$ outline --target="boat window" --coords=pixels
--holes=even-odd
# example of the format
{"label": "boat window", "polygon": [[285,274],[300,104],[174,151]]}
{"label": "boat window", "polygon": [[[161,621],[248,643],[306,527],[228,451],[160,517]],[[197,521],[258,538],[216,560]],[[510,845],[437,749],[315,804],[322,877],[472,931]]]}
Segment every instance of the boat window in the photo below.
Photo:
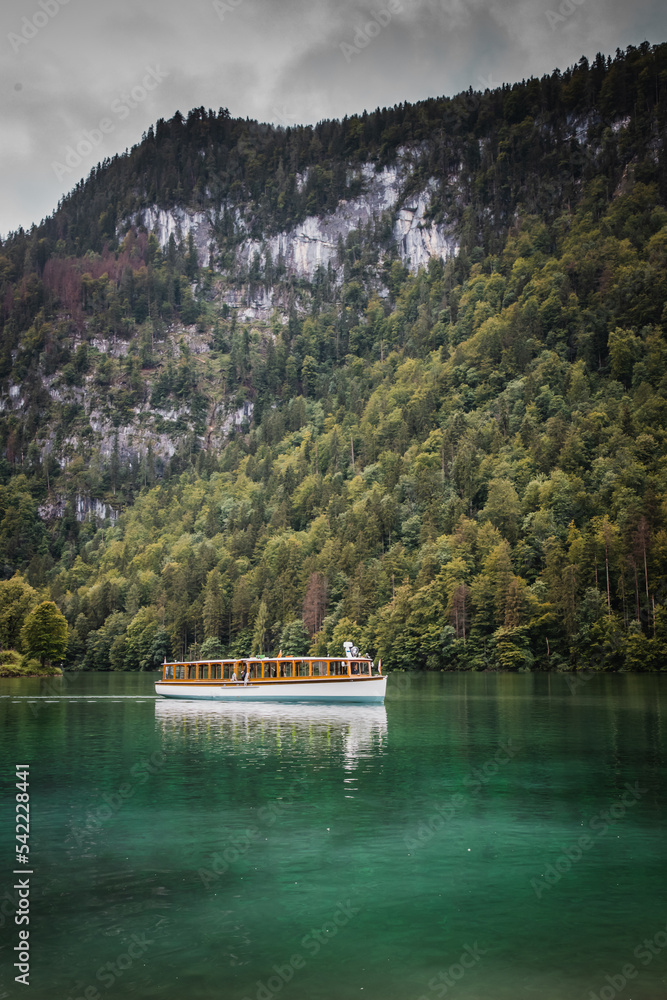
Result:
{"label": "boat window", "polygon": [[217,679],[221,679],[221,664],[210,664],[210,680]]}
{"label": "boat window", "polygon": [[187,679],[192,680],[196,679],[196,665],[188,665],[187,670]]}
{"label": "boat window", "polygon": [[280,671],[279,676],[282,677],[291,678],[293,675],[293,665],[290,661],[290,663],[280,663]]}
{"label": "boat window", "polygon": [[347,661],[329,661],[329,672],[330,676],[340,676],[348,674],[348,665]]}
{"label": "boat window", "polygon": [[275,678],[277,675],[277,667],[275,661],[273,661],[263,663],[263,674],[264,678]]}
{"label": "boat window", "polygon": [[359,665],[360,670],[361,674],[365,674],[366,675],[370,674],[370,663],[362,661]]}
{"label": "boat window", "polygon": [[209,665],[199,665],[198,675],[200,680],[207,680],[209,677]]}
{"label": "boat window", "polygon": [[178,664],[175,668],[175,679],[179,679],[181,680],[185,678],[185,664]]}
{"label": "boat window", "polygon": [[258,675],[261,676],[261,665],[253,664],[249,664],[248,667],[249,675],[250,679],[256,679]]}
{"label": "boat window", "polygon": [[314,661],[312,664],[312,676],[317,677],[327,676],[327,666],[326,661]]}
{"label": "boat window", "polygon": [[174,669],[173,665],[168,665],[170,666],[165,666],[164,671],[164,679],[174,679]]}
{"label": "boat window", "polygon": [[310,676],[310,663],[300,661],[295,664],[296,670],[296,675],[300,677],[306,677]]}
{"label": "boat window", "polygon": [[233,671],[233,664],[223,664],[223,679],[227,680],[231,678]]}

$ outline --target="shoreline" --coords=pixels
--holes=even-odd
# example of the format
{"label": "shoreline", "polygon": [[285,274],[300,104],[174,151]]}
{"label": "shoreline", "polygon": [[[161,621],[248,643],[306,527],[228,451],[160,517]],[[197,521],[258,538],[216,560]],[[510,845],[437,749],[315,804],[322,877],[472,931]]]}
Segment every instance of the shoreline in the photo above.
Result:
{"label": "shoreline", "polygon": [[33,678],[58,677],[62,677],[64,672],[60,669],[36,673],[32,672],[28,673],[5,673],[0,667],[0,680],[11,680]]}

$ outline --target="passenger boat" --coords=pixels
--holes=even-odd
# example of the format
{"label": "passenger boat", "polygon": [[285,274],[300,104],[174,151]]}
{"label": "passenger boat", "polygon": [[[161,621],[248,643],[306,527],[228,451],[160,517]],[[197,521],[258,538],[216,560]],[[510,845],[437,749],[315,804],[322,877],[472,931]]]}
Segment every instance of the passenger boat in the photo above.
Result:
{"label": "passenger boat", "polygon": [[164,662],[162,670],[162,678],[155,683],[156,694],[170,698],[225,701],[282,701],[384,703],[387,679],[381,672],[381,660],[376,667],[369,657],[354,656],[336,657],[279,656],[275,658],[246,658],[188,662]]}

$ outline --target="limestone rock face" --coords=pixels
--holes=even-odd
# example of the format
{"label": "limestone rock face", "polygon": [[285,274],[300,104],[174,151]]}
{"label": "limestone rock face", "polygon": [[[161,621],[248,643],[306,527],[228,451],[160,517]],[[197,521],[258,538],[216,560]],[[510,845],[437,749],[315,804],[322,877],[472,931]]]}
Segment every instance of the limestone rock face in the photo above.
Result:
{"label": "limestone rock face", "polygon": [[[380,172],[371,164],[366,164],[360,169],[365,191],[359,198],[340,201],[335,211],[323,217],[309,216],[293,229],[269,236],[262,240],[248,238],[239,244],[236,255],[238,265],[250,267],[257,254],[263,268],[269,254],[274,264],[281,258],[288,272],[311,281],[318,269],[336,264],[338,245],[352,230],[381,219],[384,213],[389,213],[393,220],[393,236],[404,264],[412,271],[427,265],[431,258],[445,259],[457,253],[459,247],[454,224],[436,223],[426,217],[435,193],[435,186],[431,182],[417,194],[404,195],[403,191],[409,176],[409,163],[403,159],[397,166],[384,167]],[[214,219],[210,214],[177,208],[166,210],[153,206],[137,213],[132,221],[155,233],[162,247],[166,246],[172,233],[176,238],[186,238],[191,231],[198,250],[200,264],[204,266],[209,262],[211,242],[215,242]],[[246,227],[242,214],[232,206],[227,206],[234,214],[237,227],[243,232]]]}
{"label": "limestone rock face", "polygon": [[273,288],[266,288],[262,285],[251,289],[249,287],[225,289],[221,296],[221,301],[230,307],[238,310],[238,318],[243,321],[251,321],[256,320],[267,321],[271,319],[275,309],[282,310],[286,308],[285,303],[279,302]]}
{"label": "limestone rock face", "polygon": [[[82,522],[90,518],[95,518],[100,521],[107,521],[115,522],[120,515],[119,510],[100,500],[92,497],[77,494],[74,498],[74,512],[77,521]],[[38,506],[38,511],[41,518],[46,521],[54,521],[64,517],[67,505],[67,496],[54,496]]]}
{"label": "limestone rock face", "polygon": [[162,249],[167,245],[172,234],[176,239],[187,238],[192,230],[200,265],[207,266],[210,258],[209,246],[212,234],[211,221],[205,212],[191,212],[179,207],[167,210],[152,206],[144,210],[139,211],[133,219],[135,224],[144,226],[150,232],[154,232]]}
{"label": "limestone rock face", "polygon": [[298,276],[312,279],[319,267],[327,268],[329,263],[335,263],[339,238],[345,240],[349,232],[381,217],[382,213],[393,208],[399,197],[398,171],[394,168],[386,168],[377,174],[372,165],[367,164],[361,169],[366,191],[357,199],[340,201],[335,212],[324,217],[310,216],[292,230],[283,232],[264,241],[249,240],[242,244],[238,252],[240,262],[250,264],[255,253],[259,253],[263,264],[268,250],[275,263],[281,255],[287,269]]}
{"label": "limestone rock face", "polygon": [[427,267],[431,258],[445,259],[458,253],[459,245],[452,226],[448,227],[431,221],[426,221],[425,217],[430,201],[430,192],[424,190],[415,197],[406,200],[403,206],[398,210],[394,227],[394,238],[398,245],[402,261],[412,271],[418,270],[420,266]]}

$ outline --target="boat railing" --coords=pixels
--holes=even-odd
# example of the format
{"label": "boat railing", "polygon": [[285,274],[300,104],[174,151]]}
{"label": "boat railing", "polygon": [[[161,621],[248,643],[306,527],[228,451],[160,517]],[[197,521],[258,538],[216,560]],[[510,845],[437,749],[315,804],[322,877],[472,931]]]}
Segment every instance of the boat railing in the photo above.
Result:
{"label": "boat railing", "polygon": [[163,663],[163,680],[181,682],[214,681],[243,683],[247,671],[248,681],[275,680],[366,678],[373,676],[381,676],[381,665],[375,665],[369,658],[289,658],[249,658],[234,660],[216,660]]}

